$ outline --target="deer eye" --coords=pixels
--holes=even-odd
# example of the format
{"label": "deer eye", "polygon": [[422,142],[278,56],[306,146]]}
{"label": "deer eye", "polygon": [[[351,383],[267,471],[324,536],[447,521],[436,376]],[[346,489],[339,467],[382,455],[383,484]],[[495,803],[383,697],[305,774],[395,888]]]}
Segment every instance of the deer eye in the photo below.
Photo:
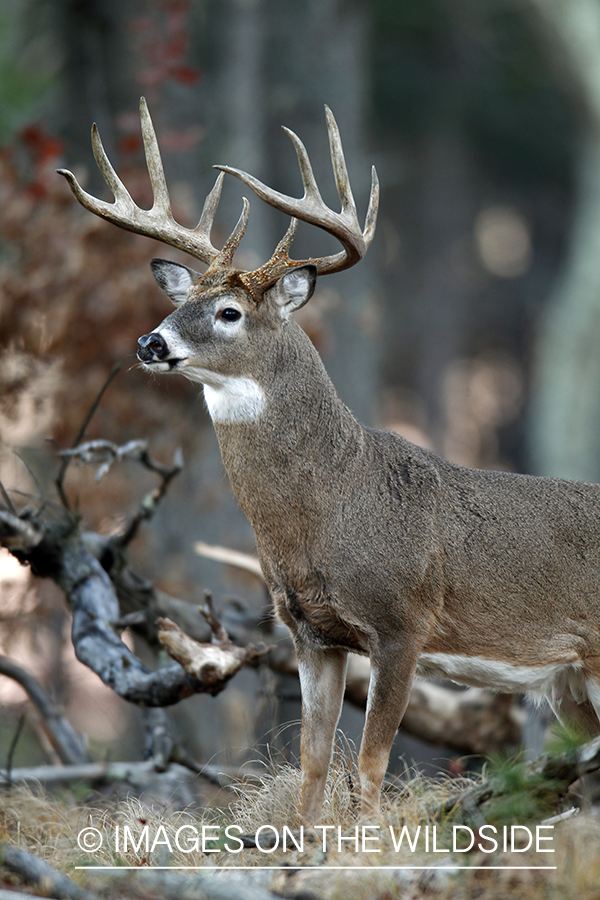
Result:
{"label": "deer eye", "polygon": [[218,313],[217,317],[223,319],[228,322],[233,322],[238,321],[241,317],[241,312],[234,308],[225,308]]}

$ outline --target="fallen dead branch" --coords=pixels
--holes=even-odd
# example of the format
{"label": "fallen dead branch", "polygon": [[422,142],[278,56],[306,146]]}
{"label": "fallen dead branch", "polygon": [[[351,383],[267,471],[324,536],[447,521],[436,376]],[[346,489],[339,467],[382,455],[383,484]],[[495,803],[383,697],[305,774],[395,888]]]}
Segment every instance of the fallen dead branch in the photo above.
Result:
{"label": "fallen dead branch", "polygon": [[5,842],[0,842],[0,870],[3,868],[17,875],[28,884],[41,890],[43,895],[68,900],[97,900],[97,895],[80,887],[67,876],[61,873],[42,860],[30,853]]}
{"label": "fallen dead branch", "polygon": [[75,731],[67,719],[60,713],[53,700],[33,675],[4,656],[0,654],[0,674],[10,678],[22,686],[40,713],[44,729],[52,745],[62,762],[69,764],[85,763],[90,759],[81,738]]}
{"label": "fallen dead branch", "polygon": [[7,546],[21,562],[29,564],[35,576],[52,578],[63,590],[73,616],[72,639],[77,658],[91,669],[120,696],[131,702],[147,706],[167,706],[195,693],[208,692],[214,695],[220,691],[235,672],[253,656],[249,652],[247,660],[240,660],[238,653],[231,653],[232,661],[223,680],[212,678],[207,682],[188,674],[177,664],[153,672],[125,645],[114,629],[121,616],[117,597],[111,580],[96,558],[89,551],[75,521],[68,515],[61,517],[58,522],[29,521],[0,510],[0,544]]}
{"label": "fallen dead branch", "polygon": [[[154,781],[157,769],[154,760],[146,760],[137,762],[124,761],[89,763],[74,765],[47,765],[31,767],[13,768],[10,773],[10,784],[40,784],[48,786],[83,781],[97,786],[103,784],[112,784],[116,782],[128,782],[134,786],[145,788]],[[244,768],[243,772],[234,767],[196,764],[186,758],[185,764],[172,761],[167,768],[174,779],[182,782],[198,776],[221,788],[229,789],[241,782],[252,784],[259,783],[260,774]],[[1,779],[7,779],[9,773],[5,770],[0,769],[0,790],[3,786]]]}

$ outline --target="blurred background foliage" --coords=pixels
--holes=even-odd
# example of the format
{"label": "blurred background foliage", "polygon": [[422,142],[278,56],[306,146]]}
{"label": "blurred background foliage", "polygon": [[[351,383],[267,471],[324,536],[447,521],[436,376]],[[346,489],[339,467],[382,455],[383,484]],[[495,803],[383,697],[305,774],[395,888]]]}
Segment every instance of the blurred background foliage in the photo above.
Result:
{"label": "blurred background foliage", "polygon": [[[161,145],[176,216],[190,226],[213,182],[212,163],[238,165],[285,192],[300,192],[295,156],[279,125],[291,126],[306,143],[326,200],[334,202],[323,109],[328,102],[338,119],[359,208],[365,211],[371,162],[377,165],[383,187],[378,236],[358,269],[323,281],[301,318],[344,399],[364,422],[391,428],[462,463],[597,480],[600,470],[600,0],[142,0],[3,0],[0,20],[0,476],[9,489],[32,491],[30,476],[12,450],[18,448],[47,490],[57,466],[47,436],[62,446],[71,441],[92,399],[116,360],[126,362],[93,421],[89,434],[119,442],[147,437],[154,453],[170,461],[176,446],[183,446],[187,467],[153,523],[135,545],[134,562],[165,591],[197,602],[209,587],[220,601],[235,595],[258,609],[265,601],[256,583],[193,554],[195,538],[253,552],[253,538],[223,476],[212,430],[196,390],[181,379],[150,381],[134,367],[136,338],[152,329],[169,311],[152,282],[147,261],[157,255],[186,261],[175,252],[103,223],[79,208],[54,169],[66,164],[95,192],[106,192],[92,160],[89,125],[96,120],[110,157],[138,202],[151,204],[136,110],[140,94],[147,96]],[[29,579],[3,558],[0,633],[3,650],[44,677],[93,740],[138,752],[129,708],[98,688],[90,717],[90,678],[70,657],[66,612],[48,585],[34,593]],[[189,724],[218,701],[202,698],[184,702],[178,710],[193,752],[206,758],[224,746],[242,756],[267,727],[246,697],[260,694],[274,726],[300,714],[296,688],[266,685],[261,675],[246,671],[219,699],[209,733]],[[144,473],[115,466],[98,487],[87,470],[71,471],[67,483],[90,527],[110,533],[148,488]],[[287,223],[252,198],[249,230],[238,255],[240,265],[249,267],[268,257]],[[238,214],[242,189],[232,182],[225,189],[216,227],[225,237]],[[296,254],[332,252],[327,237],[300,229]],[[23,696],[3,678],[0,703],[16,717]]]}

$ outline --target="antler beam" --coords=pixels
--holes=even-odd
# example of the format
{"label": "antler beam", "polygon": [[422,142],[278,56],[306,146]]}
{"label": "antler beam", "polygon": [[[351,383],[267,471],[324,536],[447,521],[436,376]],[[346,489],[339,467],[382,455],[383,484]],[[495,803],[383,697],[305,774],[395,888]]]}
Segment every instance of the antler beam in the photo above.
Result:
{"label": "antler beam", "polygon": [[342,206],[341,213],[336,213],[325,204],[320,193],[305,146],[295,133],[284,127],[296,150],[304,188],[304,196],[298,199],[287,196],[267,186],[256,178],[241,170],[227,166],[214,166],[219,170],[235,176],[254,191],[261,199],[279,210],[309,224],[319,227],[336,237],[345,249],[341,252],[325,257],[301,261],[283,260],[283,250],[286,255],[292,240],[286,235],[270,261],[250,275],[265,282],[271,272],[281,274],[281,269],[308,263],[314,264],[320,274],[329,274],[349,268],[364,256],[374,236],[379,202],[379,184],[375,168],[373,166],[370,196],[364,231],[360,227],[345,160],[338,126],[329,107],[325,106],[331,158],[337,190]]}

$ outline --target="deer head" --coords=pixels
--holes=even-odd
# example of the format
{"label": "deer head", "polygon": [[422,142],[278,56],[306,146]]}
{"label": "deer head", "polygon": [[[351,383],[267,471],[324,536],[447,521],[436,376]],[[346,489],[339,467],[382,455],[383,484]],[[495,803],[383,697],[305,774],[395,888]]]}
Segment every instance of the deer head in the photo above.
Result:
{"label": "deer head", "polygon": [[[321,197],[306,149],[298,137],[286,128],[296,150],[305,193],[299,200],[277,192],[245,172],[225,166],[215,166],[221,171],[205,202],[199,223],[193,230],[182,226],[174,220],[156,136],[144,98],[140,99],[140,112],[145,154],[154,197],[153,207],[145,211],[136,205],[108,159],[95,124],[92,129],[92,146],[98,166],[115,199],[114,204],[97,199],[83,190],[69,170],[58,170],[67,180],[76,198],[86,209],[125,229],[152,237],[185,252],[209,266],[203,274],[177,263],[155,258],[151,264],[158,286],[178,308],[152,333],[139,338],[138,359],[153,371],[177,372],[216,389],[226,378],[245,378],[265,354],[257,333],[271,330],[309,300],[313,292],[317,275],[342,271],[358,262],[364,255],[374,236],[379,196],[378,178],[373,167],[370,197],[364,230],[360,229],[337,125],[329,108],[325,108],[333,169],[342,210],[338,213],[328,208]],[[245,197],[239,221],[220,251],[211,243],[211,232],[222,189],[224,172],[236,176],[266,202],[292,217],[291,224],[268,262],[251,272],[235,268],[232,261],[248,222],[249,204]],[[343,250],[334,255],[295,261],[288,256],[299,220],[318,226],[338,238]]]}

